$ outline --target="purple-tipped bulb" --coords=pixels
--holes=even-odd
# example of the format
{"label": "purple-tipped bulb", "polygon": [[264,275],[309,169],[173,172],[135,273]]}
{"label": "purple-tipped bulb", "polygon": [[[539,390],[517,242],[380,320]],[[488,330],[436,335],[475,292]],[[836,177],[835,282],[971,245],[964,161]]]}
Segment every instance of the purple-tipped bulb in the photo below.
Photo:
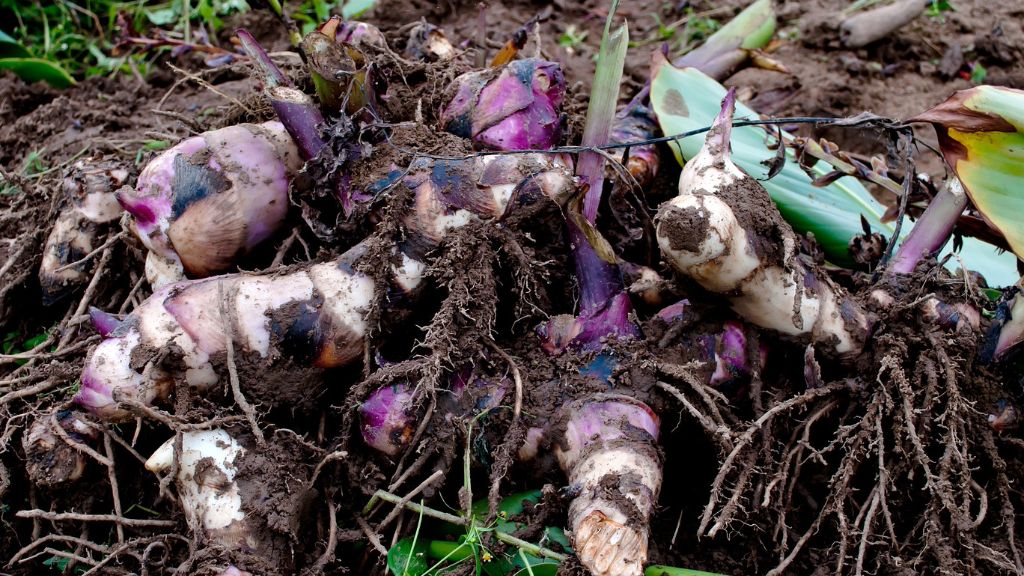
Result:
{"label": "purple-tipped bulb", "polygon": [[454,98],[441,114],[441,126],[448,132],[471,139],[479,147],[501,150],[548,149],[557,144],[562,132],[560,110],[565,91],[565,82],[560,66],[556,63],[533,58],[510,62],[506,67],[467,73],[456,80],[458,88]]}
{"label": "purple-tipped bulb", "polygon": [[121,320],[112,314],[103,311],[95,307],[90,306],[89,311],[90,320],[93,327],[99,335],[105,338],[109,336],[121,324]]}
{"label": "purple-tipped bulb", "polygon": [[372,393],[366,401],[359,407],[360,425],[361,433],[366,444],[379,451],[392,457],[398,455],[410,442],[416,427],[418,415],[410,387],[406,384],[394,384],[382,388]]}
{"label": "purple-tipped bulb", "polygon": [[278,121],[225,127],[186,139],[155,157],[140,174],[135,189],[125,187],[117,192],[117,200],[133,218],[133,230],[150,252],[146,268],[147,276],[154,285],[164,285],[182,279],[183,272],[193,277],[204,277],[229,270],[238,258],[272,235],[283,223],[287,214],[289,184],[302,165],[295,143]]}
{"label": "purple-tipped bulb", "polygon": [[714,373],[710,377],[709,385],[717,387],[729,382],[738,377],[748,376],[750,372],[750,366],[747,355],[747,340],[743,325],[733,321],[726,321],[723,326],[723,331],[718,335],[714,337],[715,345],[714,357],[716,364]]}

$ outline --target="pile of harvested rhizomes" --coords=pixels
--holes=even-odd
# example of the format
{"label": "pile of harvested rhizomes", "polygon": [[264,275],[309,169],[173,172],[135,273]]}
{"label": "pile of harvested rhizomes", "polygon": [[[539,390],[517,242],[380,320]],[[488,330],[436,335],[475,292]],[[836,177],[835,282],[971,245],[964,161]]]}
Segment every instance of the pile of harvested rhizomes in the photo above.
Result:
{"label": "pile of harvested rhizomes", "polygon": [[[555,316],[576,314],[578,294],[563,209],[552,201],[521,205],[495,218],[478,219],[443,236],[423,269],[424,287],[413,301],[387,286],[396,244],[410,241],[404,224],[415,196],[406,188],[376,184],[427,156],[473,157],[472,144],[437,128],[456,76],[473,68],[473,52],[449,62],[415,62],[400,55],[407,37],[396,29],[374,59],[390,88],[371,129],[387,135],[363,146],[360,160],[346,164],[354,189],[373,189],[376,195],[347,216],[331,196],[292,183],[288,219],[276,234],[236,266],[271,279],[305,271],[361,245],[354,269],[376,283],[358,362],[320,370],[316,354],[282,356],[275,367],[231,345],[216,360],[219,383],[204,391],[178,384],[163,402],[126,399],[130,417],[108,422],[70,413],[88,353],[101,339],[89,325],[90,306],[124,318],[152,294],[144,269],[146,246],[115,221],[75,263],[87,272],[79,286],[43,306],[37,275],[48,234],[61,209],[64,184],[85,141],[128,170],[127,185],[138,176],[133,157],[143,142],[168,136],[145,124],[150,108],[161,99],[220,98],[193,81],[227,96],[211,115],[164,118],[161,125],[194,133],[275,116],[252,82],[246,62],[189,77],[168,75],[137,87],[108,80],[84,82],[58,98],[4,77],[6,139],[18,133],[56,139],[64,153],[47,173],[32,175],[5,169],[4,179],[18,190],[0,197],[0,305],[7,338],[16,345],[45,330],[27,351],[0,355],[4,376],[0,383],[0,556],[4,573],[37,573],[47,568],[68,573],[221,574],[230,564],[253,574],[384,573],[387,548],[419,531],[420,514],[391,504],[366,505],[377,491],[456,514],[481,497],[490,503],[478,524],[493,525],[499,500],[524,490],[542,489],[542,498],[522,511],[517,538],[537,544],[548,526],[565,527],[575,491],[561,471],[550,432],[531,462],[519,462],[533,427],[566,428],[565,406],[598,393],[623,392],[650,407],[661,419],[662,490],[651,521],[648,562],[728,573],[1024,573],[1019,532],[1024,445],[1011,426],[1019,376],[979,359],[986,325],[942,327],[918,311],[930,295],[994,310],[971,276],[953,275],[930,259],[909,276],[884,281],[895,304],[876,311],[871,336],[857,357],[840,359],[767,330],[742,325],[747,367],[720,386],[710,386],[722,325],[738,320],[725,301],[663,264],[651,222],[659,203],[675,195],[679,172],[669,150],[659,148],[661,172],[641,193],[613,193],[601,204],[598,225],[622,259],[656,269],[661,278],[631,291],[642,336],[604,342],[618,362],[603,381],[589,376],[599,352],[571,350],[554,356],[543,349],[535,328]],[[178,450],[189,433],[224,429],[249,449],[234,463],[253,548],[225,546],[212,531],[189,529],[176,462],[154,474],[142,465],[168,439]],[[401,449],[390,454],[369,448],[361,435],[359,410],[374,392],[386,387],[411,393],[415,427],[401,430]],[[104,132],[71,136],[44,124],[70,98],[95,107],[89,125],[104,124]],[[586,90],[571,87],[563,143],[581,139]],[[832,278],[866,304],[879,274],[839,271]],[[342,122],[327,129],[333,153],[351,152],[353,126]],[[516,555],[517,548],[482,530],[482,545],[494,555]],[[301,89],[313,90],[300,62],[278,60]],[[233,483],[211,472],[203,481],[225,490]],[[587,573],[570,555],[559,573]],[[503,383],[496,406],[482,384]],[[674,315],[657,312],[684,298],[689,303]],[[268,25],[265,41],[280,41],[281,29]],[[311,174],[330,173],[330,163],[310,169]],[[22,161],[0,153],[8,167]],[[80,417],[79,429],[61,424]],[[468,562],[457,573],[474,573]]]}

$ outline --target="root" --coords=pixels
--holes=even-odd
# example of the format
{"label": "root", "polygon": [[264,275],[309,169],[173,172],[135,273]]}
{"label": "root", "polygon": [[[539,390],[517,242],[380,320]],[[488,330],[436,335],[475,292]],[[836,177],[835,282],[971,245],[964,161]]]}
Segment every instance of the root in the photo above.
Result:
{"label": "root", "polygon": [[[834,573],[858,575],[906,570],[940,573],[1002,572],[1023,573],[1016,525],[1020,494],[1010,485],[1006,461],[999,453],[995,433],[964,395],[974,379],[988,377],[968,370],[965,360],[950,353],[961,344],[933,332],[914,339],[885,333],[876,336],[876,348],[880,350],[872,383],[851,380],[834,382],[765,405],[764,413],[742,428],[725,424],[711,411],[665,381],[656,386],[672,395],[721,447],[723,459],[700,520],[697,535],[713,537],[736,522],[774,525],[771,535],[779,561],[769,574],[786,574],[803,552],[828,546]],[[661,365],[657,370],[675,380],[687,382],[685,370]],[[809,413],[802,421],[779,417],[800,411]],[[808,502],[794,505],[793,493],[802,494]]]}

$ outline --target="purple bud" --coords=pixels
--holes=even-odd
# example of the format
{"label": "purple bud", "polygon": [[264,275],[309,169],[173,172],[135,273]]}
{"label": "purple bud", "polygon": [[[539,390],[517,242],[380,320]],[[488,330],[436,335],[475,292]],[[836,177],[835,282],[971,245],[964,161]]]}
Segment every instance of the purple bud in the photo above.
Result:
{"label": "purple bud", "polygon": [[689,302],[686,298],[680,301],[666,307],[659,311],[656,315],[658,318],[667,323],[671,323],[683,317],[686,307],[689,306]]}
{"label": "purple bud", "polygon": [[629,315],[633,308],[628,295],[623,291],[610,298],[606,305],[588,316],[575,317],[564,315],[554,316],[536,329],[541,341],[543,349],[550,354],[558,354],[570,347],[586,350],[599,350],[602,346],[602,338],[617,336],[623,338],[634,338],[640,335],[639,331],[629,319]]}
{"label": "purple bud", "polygon": [[[617,117],[612,127],[609,139],[611,143],[624,143],[651,139],[658,131],[657,124],[650,110],[642,106],[636,106],[625,117]],[[628,158],[625,165],[630,174],[634,177],[641,187],[645,186],[653,181],[659,166],[660,158],[655,143],[629,147]],[[620,149],[618,153],[624,154]]]}
{"label": "purple bud", "polygon": [[105,338],[113,332],[121,324],[121,320],[115,316],[99,309],[95,307],[90,306],[89,311],[90,319],[93,327],[99,335]]}
{"label": "purple bud", "polygon": [[455,97],[441,115],[441,125],[447,131],[470,139],[480,147],[502,150],[549,149],[557,143],[561,136],[560,106],[564,97],[565,83],[560,66],[556,63],[535,59],[511,61],[506,67],[467,73],[457,79],[457,91]]}
{"label": "purple bud", "polygon": [[366,401],[359,407],[360,425],[361,433],[366,444],[379,451],[392,457],[398,455],[410,442],[416,427],[418,414],[410,388],[407,384],[394,384],[382,388],[372,393]]}
{"label": "purple bud", "polygon": [[204,277],[230,269],[238,256],[246,253],[271,236],[284,222],[288,208],[288,191],[291,179],[302,165],[295,143],[280,122],[271,121],[259,125],[241,124],[207,132],[184,140],[153,158],[140,174],[134,191],[126,187],[117,192],[117,200],[134,218],[134,228],[141,242],[161,259],[178,263],[193,277]]}
{"label": "purple bud", "polygon": [[135,191],[129,188],[124,188],[115,193],[116,199],[123,209],[133,216],[140,227],[150,227],[156,222],[160,208],[161,199],[153,197],[142,197],[136,194]]}

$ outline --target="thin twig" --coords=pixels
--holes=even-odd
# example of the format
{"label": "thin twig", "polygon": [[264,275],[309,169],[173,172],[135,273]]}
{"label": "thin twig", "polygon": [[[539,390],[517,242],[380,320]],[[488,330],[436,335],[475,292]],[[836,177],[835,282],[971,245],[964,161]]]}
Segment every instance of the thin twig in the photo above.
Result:
{"label": "thin twig", "polygon": [[440,470],[436,470],[435,472],[403,497],[398,505],[394,507],[390,513],[378,524],[377,531],[382,532],[394,519],[398,517],[404,506],[436,480],[444,475],[444,471]]}
{"label": "thin twig", "polygon": [[227,311],[226,295],[224,289],[224,283],[218,283],[218,289],[220,300],[220,309],[221,319],[225,334],[226,360],[229,376],[229,380],[234,400],[244,414],[249,423],[258,445],[265,446],[266,442],[264,435],[258,424],[254,408],[247,400],[241,390],[234,357],[233,325]]}
{"label": "thin twig", "polygon": [[57,420],[57,412],[52,412],[49,417],[50,428],[69,446],[94,458],[95,460],[109,469],[113,467],[112,461],[108,458],[100,454],[84,443],[78,442],[71,438]]}
{"label": "thin twig", "polygon": [[509,366],[512,373],[515,386],[515,396],[513,412],[513,422],[518,421],[521,413],[523,399],[524,387],[523,379],[516,363],[511,356],[502,349],[493,341],[489,339],[485,341],[490,347],[504,359]]}
{"label": "thin twig", "polygon": [[60,380],[55,378],[51,378],[37,384],[13,391],[6,394],[0,398],[0,406],[4,405],[16,399],[32,396],[48,391],[58,386]]}
{"label": "thin twig", "polygon": [[321,573],[323,569],[329,562],[333,561],[338,541],[337,532],[337,507],[332,500],[328,499],[329,521],[329,526],[328,543],[324,552],[318,559],[314,565],[311,572],[315,574]]}
{"label": "thin twig", "polygon": [[57,268],[54,272],[58,273],[77,266],[81,264],[86,263],[102,251],[111,246],[118,241],[124,236],[124,231],[119,231],[108,239],[100,246],[91,251],[80,259]]}
{"label": "thin twig", "polygon": [[372,529],[365,520],[361,516],[357,516],[356,521],[367,537],[371,544],[382,556],[386,558],[388,554],[388,550],[381,543],[378,534],[374,533]]}
{"label": "thin twig", "polygon": [[315,468],[311,478],[308,483],[308,486],[312,487],[315,483],[324,465],[329,462],[343,459],[347,457],[348,453],[345,451],[336,451],[327,455],[319,462]]}
{"label": "thin twig", "polygon": [[[123,517],[122,507],[116,473],[116,466],[110,434],[104,434],[104,447],[108,463],[108,477],[111,487],[112,497],[115,514],[119,517]],[[118,543],[124,543],[124,530],[122,524],[118,523],[116,528]]]}
{"label": "thin twig", "polygon": [[127,518],[111,514],[90,514],[66,512],[62,513],[51,512],[38,509],[16,511],[16,516],[20,518],[36,518],[44,520],[59,522],[64,521],[107,522],[117,523],[132,527],[173,527],[177,525],[175,521],[151,519],[139,519]]}

